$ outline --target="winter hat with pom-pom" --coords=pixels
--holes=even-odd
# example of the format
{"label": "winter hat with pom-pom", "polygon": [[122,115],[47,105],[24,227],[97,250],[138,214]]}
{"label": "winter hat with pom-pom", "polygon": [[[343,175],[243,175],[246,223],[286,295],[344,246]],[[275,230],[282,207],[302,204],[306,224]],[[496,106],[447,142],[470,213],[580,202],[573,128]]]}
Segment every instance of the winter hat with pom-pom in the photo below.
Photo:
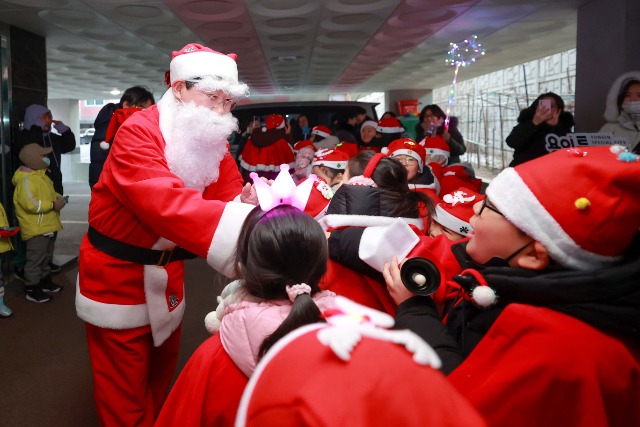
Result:
{"label": "winter hat with pom-pom", "polygon": [[401,138],[393,141],[391,143],[388,147],[383,147],[381,151],[389,157],[393,157],[399,155],[407,155],[417,160],[419,165],[419,171],[422,173],[426,155],[426,152],[424,148],[410,138]]}

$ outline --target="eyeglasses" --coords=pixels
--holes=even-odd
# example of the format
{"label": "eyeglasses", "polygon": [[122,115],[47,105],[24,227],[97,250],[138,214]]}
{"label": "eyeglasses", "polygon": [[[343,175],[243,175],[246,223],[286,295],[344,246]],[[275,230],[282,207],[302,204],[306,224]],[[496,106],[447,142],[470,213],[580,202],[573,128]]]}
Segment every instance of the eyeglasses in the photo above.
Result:
{"label": "eyeglasses", "polygon": [[238,104],[232,99],[228,99],[224,100],[219,96],[213,93],[209,93],[198,89],[197,90],[205,95],[211,101],[215,103],[215,107],[221,105],[225,111],[230,111]]}
{"label": "eyeglasses", "polygon": [[418,162],[415,158],[411,157],[396,157],[397,160],[404,165],[409,166],[407,165],[412,165]]}
{"label": "eyeglasses", "polygon": [[480,209],[477,216],[481,216],[482,212],[486,208],[504,217],[504,214],[499,211],[494,205],[492,205],[488,198],[485,198]]}

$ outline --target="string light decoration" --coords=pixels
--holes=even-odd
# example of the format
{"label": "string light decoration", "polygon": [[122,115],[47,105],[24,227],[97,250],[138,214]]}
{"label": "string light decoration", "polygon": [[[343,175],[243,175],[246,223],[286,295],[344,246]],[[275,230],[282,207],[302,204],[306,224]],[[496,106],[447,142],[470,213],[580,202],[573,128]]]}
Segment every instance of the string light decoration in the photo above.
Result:
{"label": "string light decoration", "polygon": [[466,67],[472,64],[480,57],[485,55],[485,50],[479,42],[476,35],[472,35],[472,36],[459,43],[450,43],[450,48],[448,52],[448,57],[445,62],[450,65],[455,66],[454,76],[449,94],[448,104],[446,113],[445,126],[446,130],[449,127],[450,115],[454,100],[458,74],[460,67]]}

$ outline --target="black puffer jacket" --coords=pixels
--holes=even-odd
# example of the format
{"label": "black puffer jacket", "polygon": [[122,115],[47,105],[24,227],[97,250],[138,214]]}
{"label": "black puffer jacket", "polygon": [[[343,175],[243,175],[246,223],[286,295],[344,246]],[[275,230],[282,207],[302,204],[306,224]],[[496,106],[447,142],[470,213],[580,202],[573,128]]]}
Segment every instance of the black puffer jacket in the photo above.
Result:
{"label": "black puffer jacket", "polygon": [[544,122],[539,125],[535,125],[532,120],[535,114],[535,109],[528,108],[522,111],[517,119],[518,123],[512,130],[506,140],[507,145],[515,150],[513,159],[509,166],[513,167],[517,165],[542,156],[549,153],[546,146],[546,135],[553,134],[560,136],[564,136],[571,132],[574,125],[574,119],[571,113],[564,111],[560,114],[557,125],[551,126]]}
{"label": "black puffer jacket", "polygon": [[118,109],[123,108],[121,103],[109,103],[102,108],[98,114],[94,122],[94,126],[95,132],[92,138],[90,148],[90,160],[88,181],[91,188],[97,183],[103,168],[103,166],[109,154],[110,150],[105,150],[100,147],[100,143],[105,140],[107,129],[114,112]]}
{"label": "black puffer jacket", "polygon": [[[446,326],[442,322],[430,297],[413,297],[399,305],[396,316],[396,327],[411,329],[422,337],[435,348],[443,361],[443,371],[449,373],[462,362],[484,336],[507,305],[517,303],[548,308],[566,314],[582,321],[599,330],[618,338],[634,347],[640,346],[640,287],[637,282],[640,275],[640,240],[637,236],[627,253],[623,262],[612,267],[587,271],[563,270],[552,270],[541,272],[503,267],[484,268],[481,273],[498,296],[497,304],[486,309],[480,308],[468,301],[463,301],[449,311]],[[464,249],[467,244],[463,243],[454,246],[454,252],[464,268],[472,266]]]}

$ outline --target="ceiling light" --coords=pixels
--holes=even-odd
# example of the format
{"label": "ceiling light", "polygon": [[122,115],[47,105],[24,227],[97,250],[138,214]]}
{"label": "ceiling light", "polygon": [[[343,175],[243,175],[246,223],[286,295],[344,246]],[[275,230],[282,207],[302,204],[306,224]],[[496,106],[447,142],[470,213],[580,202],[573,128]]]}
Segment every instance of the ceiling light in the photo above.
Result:
{"label": "ceiling light", "polygon": [[117,89],[114,89],[109,92],[110,94],[115,96],[120,94],[121,92],[121,91]]}

